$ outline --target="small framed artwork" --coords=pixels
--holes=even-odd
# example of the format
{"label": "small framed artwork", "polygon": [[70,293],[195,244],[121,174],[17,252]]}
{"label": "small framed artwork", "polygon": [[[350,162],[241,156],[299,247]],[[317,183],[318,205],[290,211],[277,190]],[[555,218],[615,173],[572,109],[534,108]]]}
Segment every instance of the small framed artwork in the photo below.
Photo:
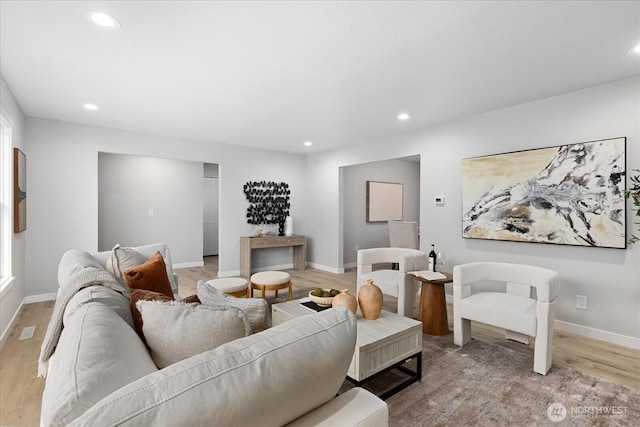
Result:
{"label": "small framed artwork", "polygon": [[463,238],[518,241],[595,247],[626,248],[625,199],[624,195],[626,176],[626,137],[616,138],[465,159],[462,163],[463,218],[462,230]]}
{"label": "small framed artwork", "polygon": [[26,198],[27,194],[26,189],[26,157],[24,153],[17,148],[14,148],[14,177],[14,233],[19,233],[26,230],[26,221],[27,209],[26,205],[27,201]]}
{"label": "small framed artwork", "polygon": [[392,220],[403,220],[403,185],[398,183],[391,183],[371,181],[367,181],[367,190],[366,194],[367,200],[367,210],[366,208],[367,217],[366,222],[384,222]]}

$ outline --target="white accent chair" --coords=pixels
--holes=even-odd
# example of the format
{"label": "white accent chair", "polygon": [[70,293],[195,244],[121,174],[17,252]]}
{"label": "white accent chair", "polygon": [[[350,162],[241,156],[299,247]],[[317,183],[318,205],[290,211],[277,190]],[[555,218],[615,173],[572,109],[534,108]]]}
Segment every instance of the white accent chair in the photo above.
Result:
{"label": "white accent chair", "polygon": [[[398,298],[398,307],[397,311],[400,316],[414,317],[414,307],[415,295],[418,288],[415,284],[414,279],[406,273],[426,268],[427,261],[425,253],[419,250],[404,248],[372,248],[359,250],[357,254],[357,293],[369,278],[382,290],[383,294],[394,296]],[[389,269],[373,270],[373,264],[394,263],[398,265],[398,270]]]}
{"label": "white accent chair", "polygon": [[[476,321],[507,329],[507,338],[528,344],[528,336],[535,337],[534,352],[534,372],[546,375],[552,364],[553,334],[555,307],[555,301],[559,293],[559,274],[551,270],[535,266],[505,263],[487,262],[477,262],[455,266],[453,270],[454,322],[454,343],[459,346],[463,346],[471,340],[470,320]],[[493,290],[496,286],[495,282],[505,283],[505,291],[474,292],[474,287],[490,286]],[[535,288],[535,300],[531,295],[531,287]]]}
{"label": "white accent chair", "polygon": [[390,247],[408,248],[415,249],[419,249],[419,236],[417,223],[412,221],[388,221],[388,228]]}

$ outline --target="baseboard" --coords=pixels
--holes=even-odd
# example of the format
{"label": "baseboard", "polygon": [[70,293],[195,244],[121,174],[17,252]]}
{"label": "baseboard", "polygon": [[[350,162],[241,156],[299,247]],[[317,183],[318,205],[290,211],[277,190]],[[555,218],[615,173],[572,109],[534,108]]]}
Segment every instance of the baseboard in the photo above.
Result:
{"label": "baseboard", "polygon": [[194,261],[196,262],[178,263],[173,263],[172,266],[173,269],[189,268],[196,267],[203,267],[204,265],[204,261]]}
{"label": "baseboard", "polygon": [[640,350],[640,339],[611,332],[588,327],[563,321],[555,320],[554,327],[556,329],[599,340],[635,349]]}
{"label": "baseboard", "polygon": [[[563,321],[555,320],[554,323],[554,329],[572,333],[594,339],[631,348],[640,350],[640,339],[615,333],[575,324]],[[453,295],[446,294],[446,302],[453,305]]]}
{"label": "baseboard", "polygon": [[306,265],[312,268],[332,273],[337,274],[344,274],[345,270],[344,268],[334,268],[319,264],[308,262],[307,261]]}
{"label": "baseboard", "polygon": [[23,304],[27,304],[56,300],[57,296],[57,293],[50,293],[46,294],[41,294],[24,297]]}
{"label": "baseboard", "polygon": [[344,269],[356,268],[357,267],[357,263],[353,262],[354,263],[348,263],[343,265]]}
{"label": "baseboard", "polygon": [[22,310],[24,305],[24,301],[23,303],[21,303],[19,307],[14,314],[11,320],[5,329],[0,337],[0,352],[8,339],[10,335],[10,334],[13,329],[18,317]]}

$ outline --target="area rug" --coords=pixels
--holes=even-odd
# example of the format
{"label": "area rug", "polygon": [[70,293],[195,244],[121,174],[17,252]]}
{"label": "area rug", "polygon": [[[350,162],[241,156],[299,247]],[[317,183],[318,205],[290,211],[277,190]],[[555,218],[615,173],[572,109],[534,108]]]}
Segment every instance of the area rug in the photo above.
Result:
{"label": "area rug", "polygon": [[[391,426],[537,426],[554,425],[593,426],[597,425],[616,426],[640,426],[640,390],[613,383],[572,369],[554,365],[545,377],[532,372],[533,361],[531,356],[497,345],[474,339],[463,348],[455,346],[451,334],[439,337],[423,334],[423,381],[414,384],[388,399]],[[377,394],[383,392],[404,379],[403,374],[391,371],[371,381],[364,387]],[[346,380],[340,391],[343,392],[354,386]]]}
{"label": "area rug", "polygon": [[[423,381],[414,384],[387,399],[390,417],[390,426],[629,426],[640,426],[640,390],[615,383],[568,368],[554,365],[546,376],[533,373],[533,356],[501,346],[474,339],[462,348],[453,344],[453,334],[442,336],[423,335]],[[407,378],[400,372],[390,371],[367,383],[364,387],[376,394],[380,394]],[[288,292],[280,292],[278,297],[268,295],[267,300],[270,304],[288,301]],[[311,289],[299,289],[293,291],[293,299],[305,298]],[[339,391],[343,393],[354,386],[347,379]],[[415,361],[406,366],[415,370]],[[384,307],[393,311],[393,307]]]}

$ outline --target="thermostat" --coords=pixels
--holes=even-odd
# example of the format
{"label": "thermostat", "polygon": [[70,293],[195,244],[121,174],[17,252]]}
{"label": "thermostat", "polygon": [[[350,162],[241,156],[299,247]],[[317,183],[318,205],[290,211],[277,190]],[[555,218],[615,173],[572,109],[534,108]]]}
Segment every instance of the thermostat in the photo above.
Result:
{"label": "thermostat", "polygon": [[444,197],[442,196],[437,196],[434,198],[434,202],[436,206],[444,206]]}

